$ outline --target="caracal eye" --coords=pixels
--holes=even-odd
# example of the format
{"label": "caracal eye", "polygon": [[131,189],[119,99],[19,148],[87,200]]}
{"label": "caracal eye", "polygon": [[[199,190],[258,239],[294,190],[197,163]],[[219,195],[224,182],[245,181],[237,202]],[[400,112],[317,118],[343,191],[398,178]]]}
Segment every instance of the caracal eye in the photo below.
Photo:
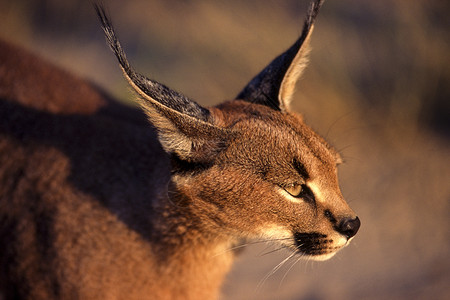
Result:
{"label": "caracal eye", "polygon": [[298,184],[290,184],[284,187],[285,191],[287,191],[290,195],[294,197],[298,197],[302,191],[302,185]]}

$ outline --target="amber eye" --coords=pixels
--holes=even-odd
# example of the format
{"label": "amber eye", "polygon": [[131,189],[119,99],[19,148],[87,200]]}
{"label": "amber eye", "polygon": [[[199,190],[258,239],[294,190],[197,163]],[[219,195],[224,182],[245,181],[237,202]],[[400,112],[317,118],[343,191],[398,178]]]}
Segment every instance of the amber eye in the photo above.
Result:
{"label": "amber eye", "polygon": [[290,184],[284,187],[284,188],[290,195],[294,197],[298,197],[301,194],[302,190],[302,185],[298,184]]}

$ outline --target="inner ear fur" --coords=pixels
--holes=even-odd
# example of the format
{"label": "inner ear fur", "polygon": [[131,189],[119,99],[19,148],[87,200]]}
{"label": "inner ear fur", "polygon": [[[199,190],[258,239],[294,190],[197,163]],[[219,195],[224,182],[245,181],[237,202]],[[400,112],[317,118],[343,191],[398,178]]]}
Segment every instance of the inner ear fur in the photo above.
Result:
{"label": "inner ear fur", "polygon": [[179,159],[194,162],[201,162],[208,159],[212,155],[222,150],[226,145],[226,141],[228,134],[227,130],[214,125],[214,120],[209,110],[201,106],[194,101],[177,92],[172,90],[164,85],[135,72],[129,63],[114,30],[111,22],[101,6],[96,5],[95,7],[108,43],[117,58],[122,69],[125,77],[139,96],[138,103],[156,129],[158,133],[159,140],[165,151],[171,154],[175,154]]}
{"label": "inner ear fur", "polygon": [[[145,113],[158,132],[158,138],[165,151],[169,153],[175,153],[179,159],[194,162],[204,162],[227,147],[227,139],[230,134],[229,130],[214,125],[214,119],[206,108],[203,110],[208,111],[207,122],[198,117],[192,116],[164,105],[144,92],[126,75],[131,85],[139,95],[138,102]],[[203,114],[202,118],[206,118]]]}

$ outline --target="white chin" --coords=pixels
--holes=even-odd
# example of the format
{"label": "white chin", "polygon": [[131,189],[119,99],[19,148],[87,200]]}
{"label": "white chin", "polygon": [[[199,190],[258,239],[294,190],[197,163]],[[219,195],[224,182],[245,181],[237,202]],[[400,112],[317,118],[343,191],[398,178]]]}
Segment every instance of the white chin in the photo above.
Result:
{"label": "white chin", "polygon": [[331,252],[333,253],[324,254],[320,255],[308,256],[308,258],[313,260],[320,261],[324,261],[329,259],[333,257],[336,253],[337,252]]}

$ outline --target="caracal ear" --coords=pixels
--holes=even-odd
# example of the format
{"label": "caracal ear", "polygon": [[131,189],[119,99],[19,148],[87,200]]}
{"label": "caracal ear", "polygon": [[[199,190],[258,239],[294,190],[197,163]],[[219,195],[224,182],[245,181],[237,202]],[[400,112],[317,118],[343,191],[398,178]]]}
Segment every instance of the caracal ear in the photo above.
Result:
{"label": "caracal ear", "polygon": [[236,98],[250,102],[265,105],[280,111],[288,111],[290,101],[294,93],[296,83],[306,66],[308,60],[309,44],[311,33],[312,33],[315,19],[324,0],[317,0],[311,2],[301,35],[297,41],[285,52],[276,58],[255,77],[239,94]]}
{"label": "caracal ear", "polygon": [[165,151],[171,154],[176,154],[179,159],[195,162],[201,162],[209,157],[211,154],[219,152],[224,147],[224,143],[227,131],[224,129],[213,125],[213,121],[210,115],[210,111],[184,96],[153,80],[147,78],[140,74],[136,73],[130,65],[114,31],[114,29],[102,6],[94,5],[100,19],[107,41],[117,58],[127,80],[139,96],[138,101],[141,107],[157,130],[159,139]]}

